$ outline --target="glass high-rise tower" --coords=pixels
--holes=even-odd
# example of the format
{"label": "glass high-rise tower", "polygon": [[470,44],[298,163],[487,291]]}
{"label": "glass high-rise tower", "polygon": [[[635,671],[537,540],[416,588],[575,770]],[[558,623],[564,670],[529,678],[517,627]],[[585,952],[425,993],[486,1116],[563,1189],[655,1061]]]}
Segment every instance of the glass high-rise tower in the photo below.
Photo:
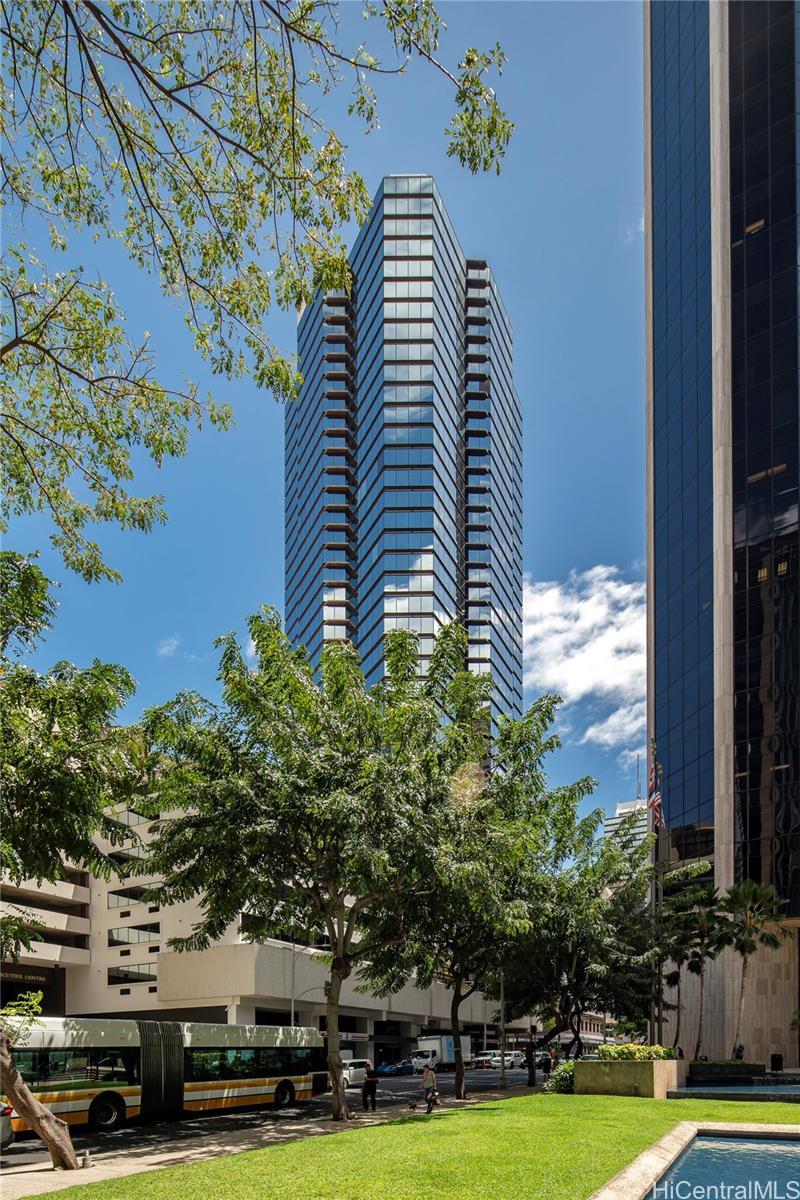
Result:
{"label": "glass high-rise tower", "polygon": [[301,316],[298,331],[299,360],[304,380],[299,399],[286,412],[286,494],[285,605],[287,633],[317,663],[326,642],[348,637],[358,648],[369,684],[383,674],[383,633],[399,626],[418,631],[422,656],[428,656],[441,625],[457,617],[467,626],[469,669],[493,675],[493,714],[520,714],[522,693],[521,408],[512,380],[512,341],[509,321],[487,263],[465,258],[432,177],[422,175],[385,177],[350,254],[354,283],[350,295],[319,295]]}
{"label": "glass high-rise tower", "polygon": [[[719,888],[744,879],[775,885],[791,920],[800,918],[800,531],[798,516],[799,395],[798,390],[798,67],[800,60],[800,7],[789,1],[656,0],[645,5],[646,245],[648,357],[648,718],[663,773],[663,851],[676,861],[710,858]],[[785,1006],[798,1007],[797,948],[762,962],[761,1008],[752,1013],[754,1036],[778,1049],[789,1036]],[[720,1011],[721,1029],[728,1015],[725,1000]],[[786,1052],[797,1062],[797,1043]]]}

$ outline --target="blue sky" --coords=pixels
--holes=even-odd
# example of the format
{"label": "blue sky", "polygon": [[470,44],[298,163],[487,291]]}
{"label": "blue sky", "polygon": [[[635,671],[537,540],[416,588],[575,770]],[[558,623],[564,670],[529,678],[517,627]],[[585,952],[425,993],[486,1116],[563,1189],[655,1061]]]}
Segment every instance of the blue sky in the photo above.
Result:
{"label": "blue sky", "polygon": [[[368,136],[343,116],[335,125],[348,146],[348,165],[362,173],[371,192],[387,172],[429,172],[435,176],[465,253],[489,259],[514,326],[516,383],[524,409],[524,541],[527,695],[549,687],[566,697],[560,722],[565,746],[549,768],[556,783],[590,772],[600,780],[596,801],[607,808],[635,792],[634,752],[644,741],[644,480],[641,6],[637,3],[443,3],[448,28],[441,57],[452,64],[465,46],[502,43],[510,59],[497,93],[517,125],[501,176],[472,177],[446,157],[445,125],[452,109],[452,88],[423,65],[379,85],[381,128]],[[67,658],[84,665],[94,657],[125,663],[139,683],[130,716],[186,687],[214,694],[214,636],[243,624],[244,616],[264,602],[283,607],[283,411],[245,380],[231,384],[210,378],[194,354],[179,313],[160,297],[155,281],[131,268],[117,246],[100,245],[82,257],[107,275],[128,314],[132,336],[149,329],[163,379],[193,378],[235,407],[236,427],[226,435],[206,431],[194,437],[187,458],[138,475],[140,489],[163,491],[171,520],[149,536],[101,531],[108,560],[123,572],[124,584],[88,586],[66,572],[47,546],[48,526],[38,519],[13,528],[7,544],[23,550],[42,548],[42,567],[61,583],[59,620],[35,664]],[[369,44],[373,26],[360,21],[360,4],[344,5],[342,36]],[[287,353],[294,350],[294,314],[276,314],[271,333]],[[334,113],[344,113],[344,95],[331,101]]]}

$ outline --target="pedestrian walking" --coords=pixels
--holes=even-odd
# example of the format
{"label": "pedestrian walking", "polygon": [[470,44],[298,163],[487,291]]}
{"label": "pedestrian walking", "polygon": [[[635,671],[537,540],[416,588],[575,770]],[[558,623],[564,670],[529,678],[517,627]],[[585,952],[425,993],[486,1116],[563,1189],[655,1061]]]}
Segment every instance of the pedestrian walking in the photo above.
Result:
{"label": "pedestrian walking", "polygon": [[364,1112],[368,1110],[368,1104],[371,1103],[372,1112],[376,1111],[376,1099],[378,1078],[378,1074],[372,1063],[368,1061],[365,1072],[365,1076],[362,1087],[362,1100]]}
{"label": "pedestrian walking", "polygon": [[436,1079],[435,1072],[430,1064],[426,1062],[423,1070],[422,1083],[422,1088],[427,1108],[427,1113],[431,1113],[437,1098]]}

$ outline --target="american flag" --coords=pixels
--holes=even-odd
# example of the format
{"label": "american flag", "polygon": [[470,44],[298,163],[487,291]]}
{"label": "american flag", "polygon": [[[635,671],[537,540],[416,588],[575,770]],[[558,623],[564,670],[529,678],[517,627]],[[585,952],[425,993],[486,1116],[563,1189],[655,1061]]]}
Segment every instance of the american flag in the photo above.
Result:
{"label": "american flag", "polygon": [[658,775],[656,762],[654,758],[650,768],[648,784],[648,810],[652,812],[653,818],[653,824],[656,829],[664,826],[661,791],[658,785]]}

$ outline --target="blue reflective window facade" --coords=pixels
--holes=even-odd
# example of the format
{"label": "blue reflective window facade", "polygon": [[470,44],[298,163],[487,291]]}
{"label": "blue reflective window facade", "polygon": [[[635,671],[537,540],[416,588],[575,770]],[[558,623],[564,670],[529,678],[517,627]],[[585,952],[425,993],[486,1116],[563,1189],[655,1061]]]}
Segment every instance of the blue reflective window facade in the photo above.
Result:
{"label": "blue reflective window facade", "polygon": [[[800,60],[800,11],[794,0],[731,0],[727,7],[729,54],[727,74],[730,158],[719,186],[730,202],[731,378],[722,382],[721,399],[730,395],[729,430],[732,450],[733,647],[723,647],[725,670],[730,649],[734,692],[733,813],[735,876],[774,884],[787,903],[786,915],[800,916],[800,476],[800,393],[798,389],[798,72]],[[664,768],[663,793],[671,854],[684,860],[713,851],[713,705],[729,703],[727,690],[713,697],[712,513],[716,495],[712,478],[709,80],[708,3],[697,3],[651,3],[652,119],[652,222],[654,458],[652,505],[654,570],[655,662],[651,663],[658,756]],[[716,503],[730,503],[717,489]]]}
{"label": "blue reflective window facade", "polygon": [[800,449],[800,402],[798,398],[798,160],[797,141],[798,11],[792,2],[763,4],[734,2],[730,6],[729,42],[730,168],[732,310],[732,398],[734,571],[735,777],[735,863],[737,876],[774,884],[788,903],[787,914],[800,916],[800,622],[798,493],[798,456]]}
{"label": "blue reflective window facade", "polygon": [[711,242],[708,3],[674,2],[651,4],[652,199],[653,377],[653,519],[655,662],[651,663],[658,758],[663,768],[662,793],[672,856],[682,859],[707,855],[713,851],[714,757],[711,343]]}
{"label": "blue reflective window facade", "polygon": [[299,400],[286,412],[286,626],[292,642],[305,645],[316,664],[325,642],[348,636],[356,643],[370,685],[383,675],[383,634],[397,626],[417,630],[425,658],[441,625],[457,617],[467,624],[470,669],[493,675],[493,713],[519,714],[522,700],[521,409],[513,384],[511,327],[487,263],[465,258],[434,182],[429,176],[389,176],[383,182],[352,251],[353,289],[351,297],[318,297],[301,318],[297,341],[304,382]]}

